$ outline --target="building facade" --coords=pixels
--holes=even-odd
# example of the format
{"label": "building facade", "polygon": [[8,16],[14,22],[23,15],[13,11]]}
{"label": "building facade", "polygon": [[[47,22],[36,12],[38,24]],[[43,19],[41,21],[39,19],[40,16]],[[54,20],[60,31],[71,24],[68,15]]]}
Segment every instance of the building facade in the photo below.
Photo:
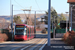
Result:
{"label": "building facade", "polygon": [[[71,19],[71,14],[72,14],[72,29],[75,29],[75,0],[68,0],[67,2],[69,3],[69,27],[71,27],[71,20],[70,20]],[[71,11],[71,8],[72,8],[72,11]],[[71,13],[72,12],[72,13]]]}

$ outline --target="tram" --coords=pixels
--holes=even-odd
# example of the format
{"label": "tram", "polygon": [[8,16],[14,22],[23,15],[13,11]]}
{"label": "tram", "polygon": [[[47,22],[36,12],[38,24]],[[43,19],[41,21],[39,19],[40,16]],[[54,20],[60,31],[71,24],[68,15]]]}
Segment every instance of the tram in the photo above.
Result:
{"label": "tram", "polygon": [[30,26],[25,24],[18,24],[15,26],[14,35],[14,40],[29,40],[33,38],[34,38],[34,26]]}

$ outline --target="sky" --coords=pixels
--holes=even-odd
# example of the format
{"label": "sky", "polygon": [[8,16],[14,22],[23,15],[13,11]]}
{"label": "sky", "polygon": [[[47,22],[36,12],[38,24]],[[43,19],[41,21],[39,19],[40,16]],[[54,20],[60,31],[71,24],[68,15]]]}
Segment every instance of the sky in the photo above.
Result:
{"label": "sky", "polygon": [[[11,1],[11,5],[13,5],[13,10],[13,14],[22,14],[25,12],[23,11],[21,10],[23,9],[30,9],[31,6],[31,10],[40,10],[43,12],[39,12],[37,11],[37,13],[46,13],[44,12],[48,10],[48,6],[49,0],[4,0],[0,0],[0,16],[5,15],[10,15],[10,11],[11,13],[10,8],[10,1]],[[51,0],[51,5],[57,12],[57,13],[61,14],[59,13],[64,13],[65,15],[65,12],[69,12],[69,3],[67,3],[67,0]],[[31,11],[31,13],[34,13],[34,11]],[[26,12],[25,13],[30,13],[28,11]],[[20,10],[18,11],[14,11],[15,10]],[[44,11],[42,11],[43,9]]]}

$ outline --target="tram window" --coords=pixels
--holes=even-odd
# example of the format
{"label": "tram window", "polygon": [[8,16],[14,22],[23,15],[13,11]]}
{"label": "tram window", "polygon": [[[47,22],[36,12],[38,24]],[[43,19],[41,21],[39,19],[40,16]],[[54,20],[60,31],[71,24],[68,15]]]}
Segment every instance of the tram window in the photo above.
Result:
{"label": "tram window", "polygon": [[24,34],[25,35],[27,35],[26,32],[27,34],[26,30],[27,32],[27,27],[25,25]]}
{"label": "tram window", "polygon": [[32,30],[33,32],[34,34],[34,29]]}
{"label": "tram window", "polygon": [[27,30],[26,31],[26,35],[28,32],[28,28],[26,28]]}
{"label": "tram window", "polygon": [[33,27],[32,29],[32,34],[33,32]]}
{"label": "tram window", "polygon": [[23,34],[24,30],[25,29],[16,29],[15,34]]}
{"label": "tram window", "polygon": [[34,27],[33,29],[33,34],[34,32]]}
{"label": "tram window", "polygon": [[29,32],[29,27],[28,29],[28,34]]}
{"label": "tram window", "polygon": [[29,36],[29,28],[27,28],[28,34],[28,38]]}
{"label": "tram window", "polygon": [[30,29],[30,34],[31,32],[31,27]]}

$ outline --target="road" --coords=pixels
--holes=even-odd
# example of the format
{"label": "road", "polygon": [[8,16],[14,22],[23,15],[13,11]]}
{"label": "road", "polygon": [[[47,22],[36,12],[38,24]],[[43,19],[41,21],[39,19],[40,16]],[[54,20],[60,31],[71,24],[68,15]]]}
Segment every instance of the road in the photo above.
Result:
{"label": "road", "polygon": [[12,41],[11,43],[11,41],[0,43],[0,50],[39,50],[47,41],[47,34],[38,34],[35,36],[37,37],[28,41]]}

